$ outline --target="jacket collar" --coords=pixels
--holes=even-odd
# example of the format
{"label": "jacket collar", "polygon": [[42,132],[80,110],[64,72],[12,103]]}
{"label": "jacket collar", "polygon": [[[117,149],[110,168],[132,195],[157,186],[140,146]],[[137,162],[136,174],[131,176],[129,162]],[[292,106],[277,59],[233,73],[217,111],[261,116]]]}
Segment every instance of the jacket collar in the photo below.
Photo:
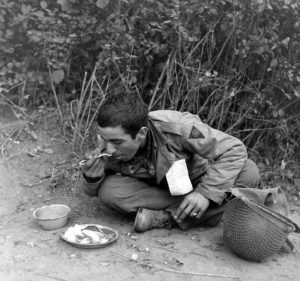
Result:
{"label": "jacket collar", "polygon": [[153,145],[157,147],[159,143],[160,144],[164,144],[164,145],[168,143],[168,140],[157,127],[156,127],[151,119],[149,119],[148,122],[148,127],[150,135],[153,139]]}
{"label": "jacket collar", "polygon": [[158,185],[162,180],[174,162],[175,160],[175,155],[168,149],[168,145],[169,141],[162,133],[154,124],[151,120],[149,120],[148,125],[150,137],[152,137],[153,143],[153,159],[155,164],[156,162],[156,179]]}

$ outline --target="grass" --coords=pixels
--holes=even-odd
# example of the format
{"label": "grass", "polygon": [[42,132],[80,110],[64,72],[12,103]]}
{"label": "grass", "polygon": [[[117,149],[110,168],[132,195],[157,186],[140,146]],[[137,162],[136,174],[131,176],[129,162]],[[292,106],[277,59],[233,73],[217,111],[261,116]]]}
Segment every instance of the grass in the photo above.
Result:
{"label": "grass", "polygon": [[98,111],[104,99],[107,92],[108,88],[102,89],[102,87],[97,80],[96,75],[97,68],[96,65],[89,79],[87,76],[87,73],[85,73],[83,81],[80,95],[78,99],[74,100],[70,103],[71,107],[71,113],[73,133],[72,142],[72,147],[74,151],[82,152],[83,148],[92,125],[96,117]]}

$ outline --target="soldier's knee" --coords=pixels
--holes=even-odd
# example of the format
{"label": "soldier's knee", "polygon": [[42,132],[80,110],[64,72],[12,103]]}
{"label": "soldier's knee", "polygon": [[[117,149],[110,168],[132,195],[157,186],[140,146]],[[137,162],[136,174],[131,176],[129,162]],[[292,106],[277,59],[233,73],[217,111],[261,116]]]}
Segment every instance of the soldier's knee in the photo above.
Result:
{"label": "soldier's knee", "polygon": [[122,183],[119,176],[108,176],[102,183],[98,193],[100,199],[106,206],[114,209],[124,213],[131,213],[133,212],[132,207],[130,203],[130,197],[126,192],[126,188],[122,188]]}
{"label": "soldier's knee", "polygon": [[114,201],[115,201],[115,193],[113,192],[115,185],[116,185],[114,180],[113,177],[109,176],[105,178],[105,179],[102,183],[100,188],[99,189],[98,193],[99,197],[104,203],[108,203],[108,204]]}
{"label": "soldier's knee", "polygon": [[250,159],[248,159],[247,162],[248,168],[252,176],[252,177],[256,178],[260,178],[260,175],[258,167],[254,161]]}
{"label": "soldier's knee", "polygon": [[259,184],[260,180],[260,175],[259,170],[255,162],[250,159],[248,159],[245,164],[243,169],[240,174],[237,180],[236,185],[238,187],[244,187],[257,188]]}

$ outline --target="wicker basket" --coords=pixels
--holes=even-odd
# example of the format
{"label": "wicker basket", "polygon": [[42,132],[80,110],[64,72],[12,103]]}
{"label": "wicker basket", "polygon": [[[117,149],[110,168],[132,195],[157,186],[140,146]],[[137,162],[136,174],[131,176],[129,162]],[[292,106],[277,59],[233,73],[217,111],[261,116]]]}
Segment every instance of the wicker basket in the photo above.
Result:
{"label": "wicker basket", "polygon": [[238,197],[228,202],[225,210],[224,219],[224,234],[223,232],[224,243],[236,254],[240,257],[249,260],[259,262],[278,251],[282,247],[286,240],[289,233],[294,232],[300,232],[298,226],[289,219],[274,211],[260,204],[254,202],[244,197]]}

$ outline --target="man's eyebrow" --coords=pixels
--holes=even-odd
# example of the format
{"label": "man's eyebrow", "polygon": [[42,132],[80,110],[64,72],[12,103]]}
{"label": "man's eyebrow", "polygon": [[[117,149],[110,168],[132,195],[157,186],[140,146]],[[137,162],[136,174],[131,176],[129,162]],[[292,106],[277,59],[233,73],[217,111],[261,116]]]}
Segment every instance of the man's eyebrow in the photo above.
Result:
{"label": "man's eyebrow", "polygon": [[119,138],[112,139],[108,139],[108,140],[103,137],[100,137],[105,141],[123,141],[123,139],[117,139]]}

